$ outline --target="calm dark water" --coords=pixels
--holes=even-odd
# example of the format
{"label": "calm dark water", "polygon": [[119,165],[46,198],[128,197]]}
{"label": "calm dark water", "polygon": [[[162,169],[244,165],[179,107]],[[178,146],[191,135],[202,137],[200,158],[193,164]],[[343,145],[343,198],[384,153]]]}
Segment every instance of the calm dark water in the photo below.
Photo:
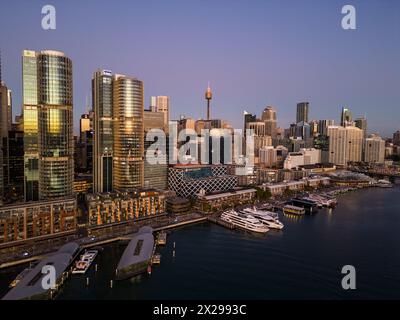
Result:
{"label": "calm dark water", "polygon": [[[95,261],[99,267],[97,273],[92,270],[85,276],[72,276],[59,296],[59,299],[385,299],[400,299],[400,187],[392,189],[372,189],[353,192],[340,197],[338,207],[330,213],[326,210],[321,210],[318,214],[297,219],[280,216],[286,227],[281,231],[271,231],[263,237],[240,231],[233,231],[208,223],[199,224],[174,230],[168,236],[166,246],[157,250],[162,254],[161,265],[153,268],[152,275],[115,283],[110,289],[110,280],[114,278],[114,272],[124,248],[118,244],[108,245]],[[355,266],[357,273],[357,290],[345,291],[341,288],[341,267],[349,264]],[[173,242],[176,243],[176,256],[173,258]],[[86,287],[86,277],[90,277],[90,284]]]}

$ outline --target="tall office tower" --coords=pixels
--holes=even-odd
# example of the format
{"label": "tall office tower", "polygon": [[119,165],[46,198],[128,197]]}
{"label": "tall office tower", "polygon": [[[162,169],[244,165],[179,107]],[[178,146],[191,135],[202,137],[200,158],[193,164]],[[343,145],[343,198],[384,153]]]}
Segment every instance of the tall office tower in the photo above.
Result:
{"label": "tall office tower", "polygon": [[400,146],[400,130],[398,130],[394,133],[393,134],[393,144],[399,146]]}
{"label": "tall office tower", "polygon": [[36,52],[25,50],[22,56],[22,70],[23,74],[22,78],[23,90],[23,116],[24,138],[24,183],[25,201],[35,201],[39,199],[39,148],[38,141],[39,133],[38,110],[38,100],[39,96],[38,89],[38,61]]}
{"label": "tall office tower", "polygon": [[10,203],[15,202],[23,200],[24,196],[24,145],[23,143],[24,135],[23,131],[20,131],[16,129],[13,129],[8,132],[8,136],[3,146],[4,154],[4,201]]}
{"label": "tall office tower", "polygon": [[91,121],[89,117],[89,114],[82,114],[80,120],[80,133],[81,137],[86,133],[84,132],[91,131]]}
{"label": "tall office tower", "polygon": [[370,163],[383,163],[385,158],[385,142],[380,136],[376,135],[372,135],[366,139],[365,142],[365,156],[364,161]]}
{"label": "tall office tower", "polygon": [[[144,166],[144,185],[146,188],[163,189],[161,190],[167,189],[168,163],[151,164],[150,160],[154,160],[157,161],[157,157],[161,161],[161,157],[165,157],[166,161],[168,159],[167,144],[167,140],[165,140],[165,144],[158,150],[157,150],[152,154],[146,154],[147,149],[156,141],[147,141],[146,136],[152,129],[164,130],[164,116],[163,112],[153,112],[150,110],[145,110],[143,119],[145,139],[144,140],[145,157]],[[156,139],[158,143],[161,143],[161,140]]]}
{"label": "tall office tower", "polygon": [[252,122],[256,122],[257,120],[257,119],[256,115],[251,114],[246,111],[244,111],[244,136],[246,132],[246,130],[248,127],[248,123]]}
{"label": "tall office tower", "polygon": [[115,121],[114,130],[114,174],[113,178],[114,184],[114,189],[118,191],[125,191],[143,187],[144,181],[144,145],[143,116],[144,110],[143,83],[138,79],[121,75],[115,75],[113,81],[113,112]]}
{"label": "tall office tower", "polygon": [[170,98],[167,96],[152,96],[151,98],[151,102],[150,111],[155,112],[162,112],[164,116],[164,121],[163,119],[164,126],[163,130],[167,131],[168,133],[170,116],[169,114],[170,110]]}
{"label": "tall office tower", "polygon": [[212,99],[212,94],[211,89],[209,83],[207,89],[205,93],[205,98],[207,101],[207,120],[210,120],[210,102]]}
{"label": "tall office tower", "polygon": [[273,107],[269,106],[264,109],[261,119],[265,122],[265,128],[266,134],[274,138],[276,137],[277,125],[277,115],[276,111]]}
{"label": "tall office tower", "polygon": [[319,120],[318,123],[318,134],[326,136],[327,134],[327,128],[334,125],[334,120]]}
{"label": "tall office tower", "polygon": [[4,166],[7,164],[4,162],[6,155],[4,152],[4,148],[7,142],[9,129],[11,131],[12,108],[11,91],[7,87],[2,80],[1,73],[1,56],[0,59],[0,204],[2,199],[4,190],[4,186],[6,183],[6,179],[4,179]]}
{"label": "tall office tower", "polygon": [[113,152],[114,148],[113,123],[113,77],[111,71],[105,70],[99,70],[94,73],[92,81],[92,109],[94,114],[93,121],[94,136],[93,137],[93,155],[94,159],[93,164],[93,191],[96,193],[111,192],[113,189]]}
{"label": "tall office tower", "polygon": [[344,107],[342,108],[341,117],[341,121],[340,125],[344,127],[352,125],[352,114],[350,110],[348,108]]}
{"label": "tall office tower", "polygon": [[73,128],[72,117],[73,109],[72,86],[72,62],[64,53],[56,51],[42,51],[38,52],[25,50],[22,57],[23,71],[23,105],[24,127],[24,143],[25,197],[26,201],[58,198],[72,195],[73,189]]}
{"label": "tall office tower", "polygon": [[367,120],[365,116],[363,117],[362,117],[355,119],[355,126],[360,129],[363,130],[363,135],[365,140],[367,137]]}
{"label": "tall office tower", "polygon": [[362,161],[362,157],[363,143],[364,142],[363,135],[363,131],[357,127],[349,126],[347,127],[346,128],[346,161],[349,162],[358,162]]}
{"label": "tall office tower", "polygon": [[297,104],[297,110],[296,123],[303,122],[307,123],[308,122],[309,106],[309,102],[302,102]]}
{"label": "tall office tower", "polygon": [[345,166],[347,164],[346,159],[346,135],[347,133],[345,128],[341,126],[330,126],[327,128],[327,132],[329,139],[329,156],[328,162],[337,165]]}

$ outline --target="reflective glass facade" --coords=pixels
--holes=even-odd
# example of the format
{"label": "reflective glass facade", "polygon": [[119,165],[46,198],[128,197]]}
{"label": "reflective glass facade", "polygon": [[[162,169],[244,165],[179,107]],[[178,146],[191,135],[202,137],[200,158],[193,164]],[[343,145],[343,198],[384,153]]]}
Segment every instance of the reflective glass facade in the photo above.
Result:
{"label": "reflective glass facade", "polygon": [[24,126],[25,168],[26,200],[44,200],[72,195],[73,185],[73,158],[72,79],[72,61],[62,53],[55,51],[44,51],[40,52],[24,51],[23,58]]}
{"label": "reflective glass facade", "polygon": [[143,124],[144,101],[143,94],[143,82],[137,79],[119,75],[115,77],[113,86],[114,118],[115,127],[114,132],[114,188],[117,190],[128,190],[142,187],[144,182],[144,155],[143,135],[144,137]]}
{"label": "reflective glass facade", "polygon": [[107,71],[96,71],[92,81],[92,96],[94,116],[94,192],[108,192],[112,191],[113,175],[113,168],[112,164],[113,154],[113,81],[111,72]]}

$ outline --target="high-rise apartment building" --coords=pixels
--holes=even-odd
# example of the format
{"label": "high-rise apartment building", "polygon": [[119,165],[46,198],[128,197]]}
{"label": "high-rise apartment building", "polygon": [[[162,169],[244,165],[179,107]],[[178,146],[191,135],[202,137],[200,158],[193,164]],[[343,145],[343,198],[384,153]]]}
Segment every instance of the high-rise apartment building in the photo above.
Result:
{"label": "high-rise apartment building", "polygon": [[302,102],[297,104],[297,110],[296,119],[296,123],[303,122],[307,123],[309,118],[308,119],[309,113],[309,102]]}
{"label": "high-rise apartment building", "polygon": [[370,163],[383,163],[385,158],[385,142],[380,136],[376,135],[372,135],[366,139],[365,142],[365,156],[364,161]]}
{"label": "high-rise apartment building", "polygon": [[25,50],[22,57],[23,73],[23,100],[25,164],[25,197],[26,201],[52,199],[62,197],[71,196],[73,191],[73,116],[72,62],[63,52],[49,50],[37,52]]}
{"label": "high-rise apartment building", "polygon": [[329,162],[338,165],[346,166],[349,162],[360,162],[362,158],[363,130],[355,127],[330,126],[328,127],[329,147]]}
{"label": "high-rise apartment building", "polygon": [[327,134],[329,138],[329,153],[328,162],[336,165],[340,165],[344,166],[347,164],[346,159],[346,129],[341,126],[329,126],[327,129]]}
{"label": "high-rise apartment building", "polygon": [[393,134],[393,144],[399,146],[400,146],[400,130],[398,130],[394,133]]}
{"label": "high-rise apartment building", "polygon": [[144,141],[143,118],[144,107],[143,86],[143,82],[135,78],[122,75],[115,75],[113,79],[113,98],[114,136],[114,172],[113,176],[114,188],[117,191],[131,190],[133,188],[141,188],[144,184]]}

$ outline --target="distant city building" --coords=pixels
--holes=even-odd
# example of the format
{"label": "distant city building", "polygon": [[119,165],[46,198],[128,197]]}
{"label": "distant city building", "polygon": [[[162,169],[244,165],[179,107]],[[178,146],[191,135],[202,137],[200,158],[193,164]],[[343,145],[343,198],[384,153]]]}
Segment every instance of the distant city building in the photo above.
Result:
{"label": "distant city building", "polygon": [[400,146],[400,130],[398,130],[394,133],[393,134],[393,144]]}
{"label": "distant city building", "polygon": [[288,149],[286,147],[282,146],[273,147],[271,146],[267,146],[260,149],[260,165],[264,165],[265,167],[272,168],[279,168],[283,167],[283,163],[288,153]]}
{"label": "distant city building", "polygon": [[327,135],[327,128],[334,125],[334,120],[319,120],[318,125],[318,133],[321,135]]}
{"label": "distant city building", "polygon": [[290,153],[288,155],[284,162],[284,169],[288,169],[291,170],[291,169],[300,167],[305,165],[316,164],[321,162],[321,150],[311,148],[309,149],[301,149],[300,152]]}
{"label": "distant city building", "polygon": [[23,101],[25,165],[25,201],[38,200],[45,200],[71,196],[73,192],[73,108],[72,61],[61,52],[48,50],[39,52],[24,50],[22,59]]}
{"label": "distant city building", "polygon": [[276,111],[273,107],[269,106],[264,109],[264,110],[262,114],[261,119],[265,124],[265,134],[270,136],[272,137],[276,137],[277,131],[277,115]]}
{"label": "distant city building", "polygon": [[361,117],[356,119],[355,120],[355,126],[363,131],[363,133],[364,139],[367,138],[367,121],[366,117]]}
{"label": "distant city building", "polygon": [[351,126],[346,127],[338,126],[328,126],[329,146],[329,162],[338,165],[345,166],[349,162],[360,162],[362,159],[363,131],[361,129]]}
{"label": "distant city building", "polygon": [[342,108],[341,117],[341,121],[340,125],[343,127],[345,127],[353,124],[352,118],[352,114],[350,110],[348,108],[344,107]]}
{"label": "distant city building", "polygon": [[175,191],[178,196],[187,198],[191,197],[195,197],[201,194],[207,194],[213,192],[230,190],[237,186],[237,177],[233,175],[228,175],[227,170],[227,166],[221,165],[177,165],[169,167],[169,172],[168,179],[169,189]]}
{"label": "distant city building", "polygon": [[302,102],[297,104],[297,110],[296,119],[296,123],[302,122],[307,123],[309,119],[309,102]]}
{"label": "distant city building", "polygon": [[385,142],[380,136],[376,135],[372,135],[366,139],[365,142],[365,157],[364,161],[370,163],[384,163],[385,157]]}
{"label": "distant city building", "polygon": [[163,130],[167,133],[169,129],[170,111],[170,98],[167,96],[152,96],[151,99],[151,103],[150,110],[153,112],[161,112],[163,115]]}

